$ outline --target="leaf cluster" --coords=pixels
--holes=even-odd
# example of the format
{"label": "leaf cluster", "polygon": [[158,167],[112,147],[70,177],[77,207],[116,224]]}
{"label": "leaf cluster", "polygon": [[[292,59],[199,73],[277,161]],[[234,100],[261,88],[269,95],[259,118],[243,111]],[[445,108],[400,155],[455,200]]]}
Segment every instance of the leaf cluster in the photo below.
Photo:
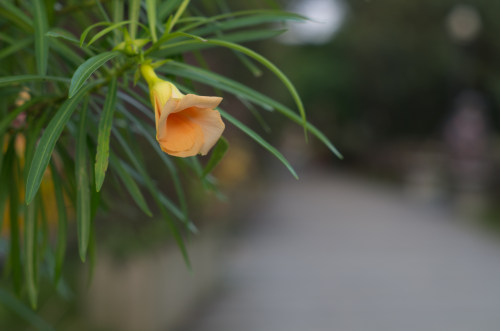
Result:
{"label": "leaf cluster", "polygon": [[[182,92],[192,92],[188,87],[193,81],[233,95],[254,110],[254,106],[281,114],[284,118],[303,126],[305,131],[318,138],[336,155],[341,156],[328,139],[306,119],[305,110],[294,86],[276,65],[241,43],[266,39],[279,35],[284,30],[270,28],[269,23],[305,19],[299,15],[273,9],[265,9],[230,12],[209,16],[203,14],[204,4],[190,4],[188,0],[129,0],[63,1],[37,0],[25,1],[2,0],[0,6],[0,149],[0,214],[8,230],[9,253],[7,271],[16,292],[27,294],[32,307],[36,308],[41,265],[55,283],[60,282],[69,233],[68,221],[75,219],[79,254],[83,262],[94,249],[95,216],[102,204],[102,193],[108,185],[115,184],[128,193],[139,209],[151,217],[156,209],[166,222],[188,265],[189,261],[182,234],[197,230],[189,217],[186,193],[178,172],[184,172],[197,179],[208,189],[216,189],[216,183],[211,173],[228,148],[228,142],[222,137],[203,166],[197,158],[177,158],[163,154],[155,139],[153,113],[148,96],[147,85],[140,81],[138,66],[145,62],[152,63],[160,73],[176,81]],[[215,47],[226,48],[253,73],[260,73],[260,67],[267,69],[278,78],[288,90],[297,107],[297,111],[252,88],[209,70],[201,51]],[[171,177],[175,193],[173,198],[163,192],[149,171],[136,140],[138,136],[147,142]],[[293,168],[283,155],[260,135],[235,117],[230,110],[219,109],[225,121],[235,126],[283,163],[293,175],[297,176]],[[193,53],[199,65],[188,64],[184,61],[186,53]],[[29,95],[28,100],[19,101],[23,91]],[[52,200],[57,211],[47,210]],[[50,234],[56,232],[54,241]]]}

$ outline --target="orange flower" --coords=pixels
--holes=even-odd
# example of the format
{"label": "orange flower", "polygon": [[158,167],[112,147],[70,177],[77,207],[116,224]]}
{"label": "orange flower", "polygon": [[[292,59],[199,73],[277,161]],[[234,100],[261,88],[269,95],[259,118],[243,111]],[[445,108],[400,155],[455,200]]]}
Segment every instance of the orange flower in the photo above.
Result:
{"label": "orange flower", "polygon": [[141,73],[148,83],[150,90],[150,96],[154,109],[157,134],[156,138],[164,152],[171,155],[181,157],[187,157],[199,154],[206,155],[219,139],[225,127],[219,112],[213,109],[221,103],[222,98],[218,97],[199,96],[192,94],[183,95],[172,83],[159,79],[150,65],[144,64],[141,68]]}

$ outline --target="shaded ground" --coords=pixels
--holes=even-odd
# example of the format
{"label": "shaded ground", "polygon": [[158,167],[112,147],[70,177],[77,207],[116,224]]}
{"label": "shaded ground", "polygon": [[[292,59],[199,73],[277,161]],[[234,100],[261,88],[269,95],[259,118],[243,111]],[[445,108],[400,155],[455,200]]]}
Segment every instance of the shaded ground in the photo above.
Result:
{"label": "shaded ground", "polygon": [[487,238],[465,226],[442,208],[416,201],[396,189],[370,184],[348,177],[317,172],[303,173],[300,182],[288,178],[280,179],[269,193],[270,200],[254,214],[251,228],[233,243],[227,257],[227,269],[219,293],[194,315],[183,331],[391,331],[441,331],[500,330],[500,244],[493,238]]}

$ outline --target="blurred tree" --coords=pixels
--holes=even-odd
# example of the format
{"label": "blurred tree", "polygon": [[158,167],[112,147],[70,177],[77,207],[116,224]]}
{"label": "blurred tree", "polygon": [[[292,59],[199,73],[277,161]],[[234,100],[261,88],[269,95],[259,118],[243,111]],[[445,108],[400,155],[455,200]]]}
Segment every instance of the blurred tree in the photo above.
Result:
{"label": "blurred tree", "polygon": [[[500,22],[494,14],[500,9],[500,2],[493,0],[477,0],[464,3],[454,0],[439,0],[402,1],[396,0],[374,1],[351,0],[347,2],[348,12],[344,25],[333,39],[326,45],[306,45],[291,52],[289,46],[274,47],[270,52],[297,84],[309,112],[309,118],[341,145],[342,151],[348,153],[349,145],[362,145],[402,138],[440,136],[445,122],[453,108],[454,100],[462,91],[470,89],[478,91],[487,99],[489,112],[487,116],[495,129],[499,128],[500,65],[498,61],[500,49],[496,41],[500,28]],[[467,40],[456,38],[450,26],[451,16],[460,5],[471,13],[455,17],[455,24],[461,29],[475,29]],[[352,139],[364,140],[359,142],[346,141],[347,134]]]}

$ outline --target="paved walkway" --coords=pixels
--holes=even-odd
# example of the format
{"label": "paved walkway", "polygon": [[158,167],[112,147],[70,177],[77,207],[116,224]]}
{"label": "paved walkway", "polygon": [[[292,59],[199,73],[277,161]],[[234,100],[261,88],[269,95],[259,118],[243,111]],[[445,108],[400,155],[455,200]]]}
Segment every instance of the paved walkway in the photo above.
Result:
{"label": "paved walkway", "polygon": [[227,258],[227,270],[219,293],[196,314],[186,331],[485,331],[500,331],[500,243],[494,238],[487,238],[458,222],[446,212],[414,200],[394,189],[367,183],[347,177],[317,173],[303,174],[301,180],[282,179],[269,194],[269,200],[252,217],[252,228],[236,240]]}

